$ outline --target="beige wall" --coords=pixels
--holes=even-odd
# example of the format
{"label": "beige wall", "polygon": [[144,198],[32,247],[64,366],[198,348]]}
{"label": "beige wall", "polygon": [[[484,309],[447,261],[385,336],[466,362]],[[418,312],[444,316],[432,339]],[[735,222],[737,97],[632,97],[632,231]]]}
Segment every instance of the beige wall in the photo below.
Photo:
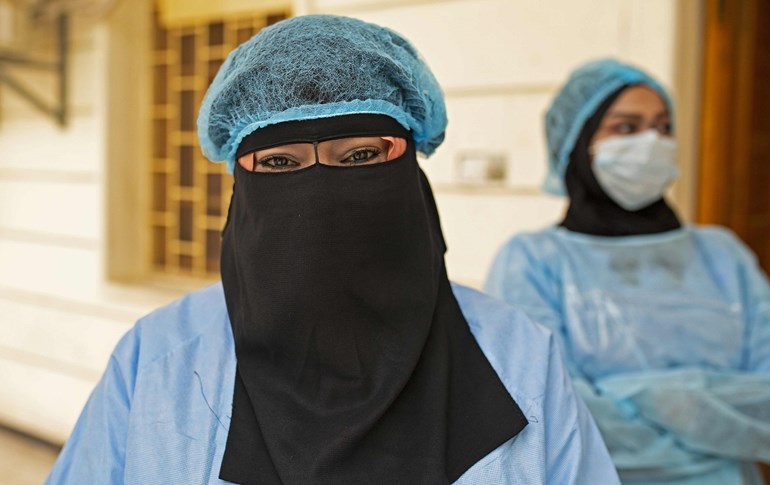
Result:
{"label": "beige wall", "polygon": [[[144,124],[146,80],[141,68],[146,57],[150,0],[123,0],[107,19],[75,21],[70,83],[72,91],[71,119],[63,130],[5,89],[0,87],[0,389],[0,422],[60,443],[66,437],[118,338],[139,315],[180,293],[179,289],[162,292],[145,284],[127,287],[110,282],[106,274],[135,278],[146,272],[144,211],[148,181],[144,170],[148,126]],[[573,67],[589,58],[613,54],[639,63],[660,77],[665,84],[684,90],[689,82],[679,74],[681,55],[680,25],[699,3],[688,0],[423,0],[294,0],[291,4],[296,13],[328,12],[355,16],[392,27],[411,39],[429,62],[446,91],[450,122],[446,142],[424,166],[433,182],[449,246],[448,263],[452,278],[479,286],[496,249],[514,232],[539,228],[558,220],[564,202],[540,194],[539,185],[545,170],[541,117],[553,93]],[[497,188],[465,186],[455,173],[460,154],[494,153],[507,159],[508,178]],[[51,89],[51,82],[41,75],[25,78],[38,89]]]}
{"label": "beige wall", "polygon": [[[109,283],[105,276],[109,254],[107,250],[107,201],[115,194],[109,193],[106,174],[110,172],[109,160],[119,159],[126,163],[125,153],[132,153],[133,145],[127,143],[115,154],[116,142],[132,129],[126,115],[117,121],[114,114],[137,109],[131,102],[131,73],[124,73],[124,82],[108,82],[116,52],[131,47],[123,29],[134,14],[123,1],[121,7],[103,20],[75,18],[71,27],[70,116],[64,129],[6,88],[0,88],[0,389],[0,422],[58,443],[66,438],[91,389],[101,374],[114,344],[136,319],[152,307],[170,298],[169,294],[124,287]],[[55,81],[51,75],[16,69],[12,73],[30,88],[53,100]],[[44,55],[49,53],[42,48],[30,53]],[[148,32],[130,32],[146,39]],[[126,217],[126,211],[117,211],[116,217]],[[133,9],[144,2],[132,0]]]}
{"label": "beige wall", "polygon": [[[82,399],[106,361],[109,351],[101,346],[79,346],[71,335],[75,333],[97,334],[111,341],[127,327],[123,322],[95,317],[75,308],[73,303],[94,291],[102,272],[103,193],[101,185],[104,131],[99,112],[103,104],[103,85],[98,67],[99,49],[107,32],[76,21],[73,26],[70,118],[66,129],[59,128],[53,120],[44,117],[6,88],[1,91],[0,158],[0,387],[7,390],[0,394],[0,421],[27,431],[43,433],[46,437],[59,439],[66,433]],[[53,93],[53,78],[45,74],[31,75],[17,68],[13,73],[42,94]]]}

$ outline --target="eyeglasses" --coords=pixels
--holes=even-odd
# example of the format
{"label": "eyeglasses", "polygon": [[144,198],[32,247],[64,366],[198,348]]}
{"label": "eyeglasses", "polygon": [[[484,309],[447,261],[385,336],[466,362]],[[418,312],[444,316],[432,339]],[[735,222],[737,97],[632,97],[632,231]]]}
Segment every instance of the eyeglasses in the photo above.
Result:
{"label": "eyeglasses", "polygon": [[244,155],[238,159],[238,163],[247,170],[255,172],[274,172],[299,170],[319,163],[332,166],[355,166],[381,163],[402,156],[406,149],[406,140],[398,137],[351,137],[312,143],[298,143],[282,145],[252,152]]}

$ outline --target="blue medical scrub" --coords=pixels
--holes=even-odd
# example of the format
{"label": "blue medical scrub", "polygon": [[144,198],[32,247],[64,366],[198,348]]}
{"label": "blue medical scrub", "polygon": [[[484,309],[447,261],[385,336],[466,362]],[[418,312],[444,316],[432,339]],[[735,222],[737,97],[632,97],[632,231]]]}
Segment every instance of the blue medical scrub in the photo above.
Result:
{"label": "blue medical scrub", "polygon": [[[102,378],[89,399],[48,480],[47,484],[179,484],[224,483],[218,477],[229,427],[236,364],[233,339],[220,283],[190,295],[143,318],[119,343]],[[455,294],[476,339],[498,375],[529,421],[524,430],[470,468],[456,483],[466,485],[529,484],[615,484],[619,481],[608,453],[583,402],[577,398],[550,332],[511,308],[468,288],[453,286]]]}
{"label": "blue medical scrub", "polygon": [[661,234],[620,237],[589,236],[554,227],[536,233],[517,235],[498,254],[485,285],[487,291],[524,311],[530,318],[549,327],[558,339],[577,388],[586,401],[602,433],[624,483],[677,484],[762,484],[753,462],[770,462],[770,288],[752,253],[726,229],[688,226]]}

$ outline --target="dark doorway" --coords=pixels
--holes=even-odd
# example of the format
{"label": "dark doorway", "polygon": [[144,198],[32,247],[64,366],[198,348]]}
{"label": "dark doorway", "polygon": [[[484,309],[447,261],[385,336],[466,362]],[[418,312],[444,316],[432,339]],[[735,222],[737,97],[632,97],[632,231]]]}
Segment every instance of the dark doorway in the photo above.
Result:
{"label": "dark doorway", "polygon": [[732,229],[756,253],[765,272],[770,272],[770,2],[766,0],[706,0],[705,52],[698,190],[696,217],[698,222],[724,225]]}

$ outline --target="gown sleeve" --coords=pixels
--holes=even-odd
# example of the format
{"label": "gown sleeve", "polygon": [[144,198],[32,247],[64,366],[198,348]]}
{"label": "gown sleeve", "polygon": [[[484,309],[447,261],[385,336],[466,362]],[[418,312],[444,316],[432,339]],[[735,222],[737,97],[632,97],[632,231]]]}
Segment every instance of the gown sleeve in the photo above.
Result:
{"label": "gown sleeve", "polygon": [[[514,238],[500,251],[493,262],[484,286],[484,291],[490,295],[508,303],[517,309],[524,312],[533,321],[545,326],[551,330],[563,355],[567,352],[564,339],[564,330],[561,318],[562,311],[561,290],[557,277],[553,275],[547,265],[539,264],[538,259],[527,246],[518,238]],[[565,363],[571,375],[578,374],[568,355],[565,355]]]}
{"label": "gown sleeve", "polygon": [[529,423],[520,434],[496,450],[489,461],[482,460],[456,483],[466,485],[489,484],[533,484],[540,483],[572,485],[593,484],[619,484],[619,479],[611,458],[594,421],[584,403],[576,393],[552,332],[534,323],[523,313],[466,288],[457,294],[474,336],[503,383],[521,408]]}
{"label": "gown sleeve", "polygon": [[46,485],[99,483],[100,484],[120,484],[124,482],[124,470],[126,451],[128,423],[136,372],[137,343],[133,329],[122,338],[111,356],[105,371],[89,398],[73,430],[46,481]]}
{"label": "gown sleeve", "polygon": [[562,360],[560,352],[552,339],[549,355],[550,360],[544,406],[546,443],[546,483],[572,484],[576,485],[592,483],[612,484],[620,483],[614,466],[597,427],[586,405],[576,394]]}
{"label": "gown sleeve", "polygon": [[747,324],[745,337],[744,370],[750,372],[764,374],[770,376],[770,288],[767,277],[759,266],[756,257],[738,238],[732,237],[740,264],[741,279],[743,284]]}

